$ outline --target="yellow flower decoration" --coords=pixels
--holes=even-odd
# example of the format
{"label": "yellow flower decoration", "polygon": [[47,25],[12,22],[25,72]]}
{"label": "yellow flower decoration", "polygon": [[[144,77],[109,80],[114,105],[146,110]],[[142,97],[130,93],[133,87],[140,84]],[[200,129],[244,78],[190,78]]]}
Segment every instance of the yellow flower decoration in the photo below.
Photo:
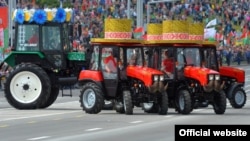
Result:
{"label": "yellow flower decoration", "polygon": [[67,22],[70,21],[71,17],[71,13],[69,12],[67,12],[66,15],[66,20]]}
{"label": "yellow flower decoration", "polygon": [[68,23],[71,19],[72,14],[70,13],[72,13],[72,9],[67,8],[65,9],[66,13],[66,20]]}
{"label": "yellow flower decoration", "polygon": [[28,22],[28,20],[29,22],[31,18],[31,14],[27,11],[24,11],[24,20]]}
{"label": "yellow flower decoration", "polygon": [[53,16],[51,11],[47,12],[47,19],[48,21],[52,21],[54,17]]}

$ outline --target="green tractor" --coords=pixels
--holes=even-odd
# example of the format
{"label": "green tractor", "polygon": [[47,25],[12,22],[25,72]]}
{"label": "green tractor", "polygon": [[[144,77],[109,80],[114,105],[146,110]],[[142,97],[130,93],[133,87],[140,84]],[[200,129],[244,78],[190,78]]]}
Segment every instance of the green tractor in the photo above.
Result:
{"label": "green tractor", "polygon": [[[16,22],[15,27],[15,35],[14,46],[11,52],[4,61],[12,68],[6,77],[5,88],[4,90],[5,96],[9,104],[17,109],[28,109],[47,108],[57,99],[60,89],[66,86],[72,86],[78,83],[79,72],[80,73],[82,69],[87,69],[89,62],[88,53],[80,51],[74,51],[71,43],[73,26],[67,19],[65,10],[61,8],[56,11],[54,20],[48,21],[50,18],[46,16],[46,12],[43,10],[37,10],[33,15],[33,20],[26,19],[27,13],[21,10],[17,10],[15,13],[14,18]],[[71,94],[65,94],[72,96],[72,92]],[[62,93],[63,96],[66,95]]]}

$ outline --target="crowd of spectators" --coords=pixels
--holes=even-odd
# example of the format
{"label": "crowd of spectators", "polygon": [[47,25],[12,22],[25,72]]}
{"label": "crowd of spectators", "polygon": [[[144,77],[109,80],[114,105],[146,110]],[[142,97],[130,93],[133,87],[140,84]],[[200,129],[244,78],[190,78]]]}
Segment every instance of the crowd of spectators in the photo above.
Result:
{"label": "crowd of spectators", "polygon": [[[195,22],[202,22],[207,23],[211,20],[215,18],[220,26],[224,36],[227,37],[231,33],[233,34],[233,38],[238,38],[242,33],[242,29],[250,30],[250,0],[182,0],[174,2],[166,2],[158,3],[150,5],[150,19],[149,17],[151,23],[158,23],[168,19],[187,20],[187,18],[191,19]],[[129,16],[133,21],[133,25],[132,29],[136,27],[136,21],[137,13],[136,0],[130,0],[130,9],[128,12],[127,4],[127,0],[72,0],[72,3],[74,11],[74,16],[73,21],[75,25],[74,32],[74,40],[76,41],[73,46],[84,46],[88,44],[91,38],[96,37],[103,37],[104,23],[104,18],[127,18],[128,13],[129,11]],[[226,44],[225,45],[223,40],[220,49],[221,49],[220,54],[223,58],[227,58],[228,52],[230,52],[230,60],[237,60],[237,55],[240,50],[241,54],[241,60],[246,59],[249,49],[248,45],[236,45],[232,43]],[[146,12],[148,8],[146,3],[153,0],[143,0],[143,5],[144,17],[143,19],[144,23],[147,23],[147,16]],[[22,7],[27,7],[38,6],[33,5],[29,2],[21,3]],[[236,26],[239,29],[235,29]]]}

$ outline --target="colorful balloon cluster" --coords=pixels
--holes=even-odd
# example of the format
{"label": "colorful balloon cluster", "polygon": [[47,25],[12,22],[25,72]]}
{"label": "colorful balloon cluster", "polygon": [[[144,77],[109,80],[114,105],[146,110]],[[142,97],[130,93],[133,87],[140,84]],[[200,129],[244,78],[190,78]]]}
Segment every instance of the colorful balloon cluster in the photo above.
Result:
{"label": "colorful balloon cluster", "polygon": [[72,9],[66,8],[65,9],[61,8],[56,8],[50,9],[46,8],[48,9],[36,9],[38,10],[32,9],[29,10],[25,9],[16,9],[13,14],[13,19],[17,22],[21,24],[24,22],[35,22],[38,24],[43,24],[46,22],[57,22],[59,23],[68,22],[71,20],[72,14]]}

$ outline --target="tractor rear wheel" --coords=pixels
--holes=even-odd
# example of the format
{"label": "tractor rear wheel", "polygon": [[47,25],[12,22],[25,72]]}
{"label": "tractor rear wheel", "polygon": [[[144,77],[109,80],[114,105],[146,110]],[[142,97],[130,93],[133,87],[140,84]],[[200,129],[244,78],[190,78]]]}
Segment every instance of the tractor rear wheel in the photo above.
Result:
{"label": "tractor rear wheel", "polygon": [[241,87],[237,87],[233,90],[232,95],[232,96],[233,97],[229,98],[230,103],[233,108],[241,108],[245,105],[246,101],[247,98],[246,93]]}
{"label": "tractor rear wheel", "polygon": [[219,92],[214,92],[213,107],[215,113],[218,114],[224,114],[224,113],[226,109],[226,101],[227,103],[226,94],[225,95],[224,91],[221,91]]}
{"label": "tractor rear wheel", "polygon": [[52,85],[51,90],[50,97],[48,99],[44,104],[45,105],[43,105],[38,108],[46,108],[53,104],[56,100],[59,94],[59,87],[53,87]]}
{"label": "tractor rear wheel", "polygon": [[51,89],[51,85],[50,80],[47,74],[43,69],[38,66],[34,64],[28,63],[24,63],[16,66],[9,72],[9,74],[6,79],[5,87],[4,92],[5,90],[5,96],[9,104],[18,109],[35,109],[40,107],[45,104],[50,96]]}
{"label": "tractor rear wheel", "polygon": [[87,84],[83,85],[80,96],[80,102],[81,106],[86,113],[92,114],[96,114],[100,112],[103,108],[104,103],[104,99],[103,97],[101,88],[95,84],[90,82],[91,83],[85,83]]}
{"label": "tractor rear wheel", "polygon": [[130,115],[134,114],[133,113],[133,106],[131,94],[129,91],[123,91],[123,102],[124,106],[125,114]]}
{"label": "tractor rear wheel", "polygon": [[186,90],[180,90],[178,93],[177,97],[176,98],[176,106],[178,113],[185,114],[190,114],[191,110],[192,112],[192,106],[193,108],[192,104],[191,97],[190,93]]}

